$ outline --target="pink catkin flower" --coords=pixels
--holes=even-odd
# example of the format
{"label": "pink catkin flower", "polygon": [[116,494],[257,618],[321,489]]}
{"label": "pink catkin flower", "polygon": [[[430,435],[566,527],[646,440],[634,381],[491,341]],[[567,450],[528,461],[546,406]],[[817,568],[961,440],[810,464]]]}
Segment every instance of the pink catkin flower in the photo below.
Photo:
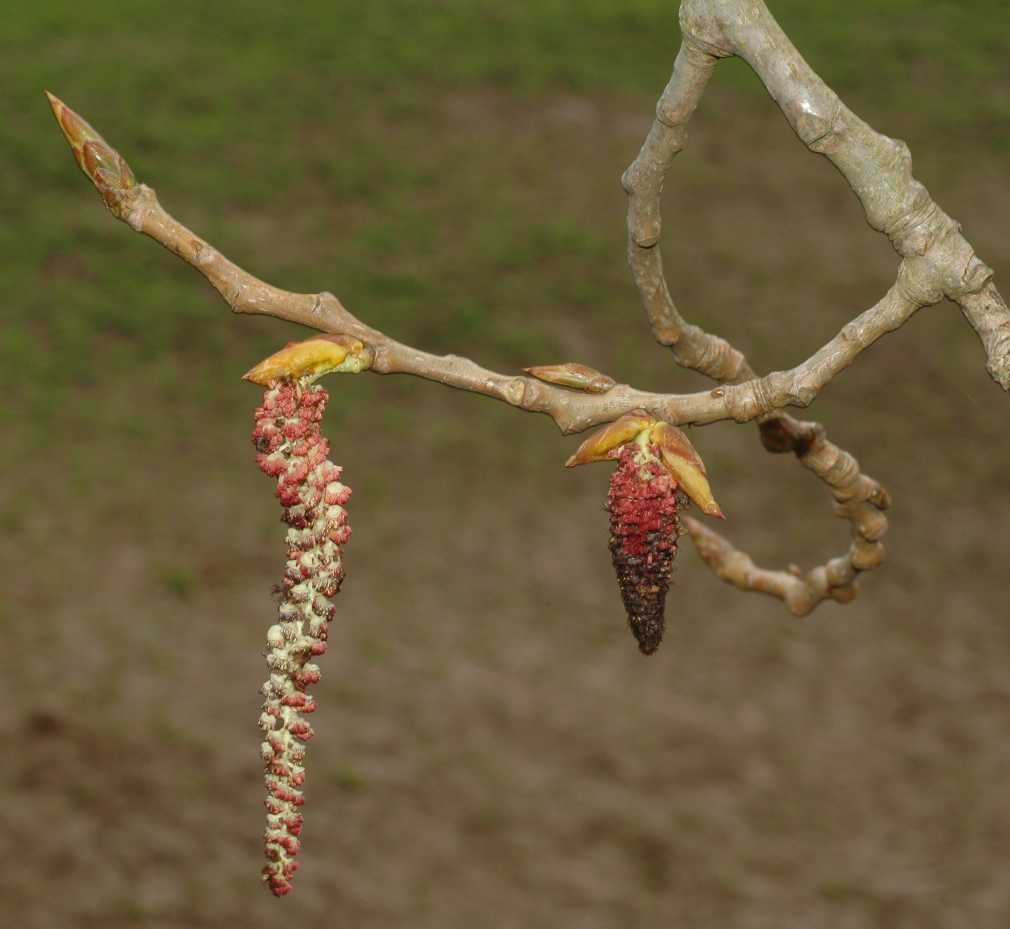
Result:
{"label": "pink catkin flower", "polygon": [[259,725],[265,731],[261,751],[265,766],[267,824],[265,834],[266,865],[262,875],[272,893],[279,896],[289,893],[299,864],[295,859],[301,843],[305,746],[314,733],[306,718],[317,706],[305,689],[320,680],[319,668],[310,659],[325,653],[328,624],[335,612],[331,600],[339,590],[343,577],[341,545],[351,536],[344,506],[352,492],[339,481],[342,469],[328,460],[329,447],[319,428],[328,395],[324,387],[286,379],[266,388],[261,407],[257,407],[252,438],[260,470],[278,480],[276,493],[284,509],[282,519],[287,525],[288,556],[282,585],[278,622],[267,631],[267,663],[271,674],[262,689],[265,699]]}
{"label": "pink catkin flower", "polygon": [[630,627],[643,654],[653,654],[660,644],[665,626],[665,602],[670,583],[679,532],[678,509],[678,483],[660,462],[658,450],[650,444],[629,443],[621,449],[618,467],[611,477],[607,507],[610,514],[610,549]]}

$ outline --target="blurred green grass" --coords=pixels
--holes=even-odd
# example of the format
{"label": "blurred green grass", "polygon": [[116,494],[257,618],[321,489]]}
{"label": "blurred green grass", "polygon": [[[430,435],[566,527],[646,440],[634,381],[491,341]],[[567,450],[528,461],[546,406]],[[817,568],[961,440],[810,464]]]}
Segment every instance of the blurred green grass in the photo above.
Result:
{"label": "blurred green grass", "polygon": [[[105,1],[84,5],[52,0],[43,5],[15,7],[4,24],[9,43],[24,50],[47,48],[52,54],[33,56],[37,66],[91,85],[102,84],[109,104],[189,103],[192,135],[215,134],[220,128],[207,112],[207,97],[274,90],[277,80],[302,71],[307,64],[333,79],[380,83],[420,78],[450,85],[463,81],[490,81],[515,89],[534,91],[558,87],[616,87],[633,91],[650,90],[676,44],[676,3],[666,0],[545,0],[504,4],[483,0],[390,0],[369,4],[307,0],[294,9],[263,3],[134,2],[124,17],[122,6]],[[842,9],[827,0],[772,0],[771,9],[809,57],[825,59],[828,74],[842,91],[871,85],[904,96],[903,92],[920,85],[909,73],[909,68],[972,83],[996,80],[1007,73],[1000,59],[1009,40],[995,25],[1006,7],[998,0],[888,0],[850,0]],[[314,116],[316,99],[288,100],[288,110]],[[222,57],[229,58],[228,83],[219,86],[212,78]],[[172,63],[178,83],[161,81],[160,65]],[[104,52],[104,61],[94,61],[97,48]],[[120,78],[107,87],[110,73]]]}
{"label": "blurred green grass", "polygon": [[[503,173],[498,184],[487,184],[489,151],[476,108],[472,133],[447,132],[441,102],[458,87],[481,88],[532,108],[557,94],[591,94],[631,113],[647,113],[666,79],[678,39],[673,2],[650,0],[502,4],[469,0],[301,3],[295,12],[278,4],[137,3],[76,3],[56,0],[6,11],[0,65],[0,199],[7,219],[0,229],[0,285],[7,297],[0,343],[0,387],[17,386],[23,402],[3,414],[37,426],[112,380],[156,385],[166,398],[196,406],[212,401],[224,362],[239,367],[284,335],[278,326],[226,321],[201,282],[157,248],[112,222],[75,169],[46,109],[42,89],[51,88],[94,122],[175,213],[240,262],[277,283],[297,289],[334,288],[371,320],[437,350],[478,343],[487,362],[516,364],[556,351],[558,339],[535,310],[542,305],[571,305],[605,333],[619,313],[608,314],[609,295],[631,296],[606,259],[620,243],[620,220],[605,229],[544,202],[544,190]],[[799,46],[842,94],[889,118],[889,132],[926,126],[937,149],[967,132],[973,150],[1006,151],[1006,133],[986,130],[1010,120],[1010,33],[990,25],[1003,8],[993,0],[973,4],[851,1],[841,13],[832,3],[784,0],[771,6]],[[716,80],[731,96],[746,100],[762,92],[744,64],[729,63]],[[78,404],[81,429],[108,428],[116,404]]]}

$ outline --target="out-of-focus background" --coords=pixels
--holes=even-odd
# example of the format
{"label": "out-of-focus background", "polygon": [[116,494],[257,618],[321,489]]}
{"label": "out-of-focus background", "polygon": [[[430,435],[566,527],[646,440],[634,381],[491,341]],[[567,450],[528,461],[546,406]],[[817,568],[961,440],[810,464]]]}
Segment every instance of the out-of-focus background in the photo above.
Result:
{"label": "out-of-focus background", "polygon": [[[23,929],[262,927],[649,929],[656,927],[1002,929],[1010,923],[1010,631],[1006,567],[1010,556],[1010,399],[987,379],[977,338],[950,303],[925,310],[831,385],[810,412],[895,495],[889,561],[852,604],[794,620],[778,603],[725,588],[684,547],[660,653],[644,660],[627,631],[606,548],[606,468],[562,469],[575,443],[543,419],[409,378],[333,378],[325,428],[354,493],[345,587],[324,667],[308,769],[304,864],[293,896],[277,902],[259,886],[262,823],[257,691],[284,547],[271,482],[256,470],[248,436],[258,393],[238,375],[301,330],[276,321],[233,317],[196,273],[110,217],[72,160],[42,95],[47,87],[92,121],[176,215],[249,270],[291,290],[331,289],[366,321],[427,350],[463,353],[499,370],[574,359],[647,389],[699,389],[651,339],[625,264],[623,170],[638,151],[678,45],[674,0],[384,0],[285,4],[46,0],[5,9],[0,27],[0,436],[0,554],[4,759],[0,793],[4,918]],[[674,295],[689,318],[730,337],[761,370],[792,366],[885,292],[898,261],[829,164],[805,152],[743,63],[722,63],[667,185],[664,254]],[[871,125],[910,142],[921,178],[989,263],[1010,280],[1010,19],[1005,2],[771,0],[771,8],[815,67]],[[848,544],[825,490],[792,461],[763,454],[753,428],[721,425],[694,431],[734,539],[767,565],[813,564]]]}

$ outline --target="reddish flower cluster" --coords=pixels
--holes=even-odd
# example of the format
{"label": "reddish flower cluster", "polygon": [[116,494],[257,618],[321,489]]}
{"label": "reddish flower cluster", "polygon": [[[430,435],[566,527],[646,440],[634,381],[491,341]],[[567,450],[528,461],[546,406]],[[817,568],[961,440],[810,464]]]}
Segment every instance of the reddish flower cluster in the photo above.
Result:
{"label": "reddish flower cluster", "polygon": [[642,446],[632,441],[621,449],[618,467],[611,477],[607,506],[610,516],[610,549],[630,627],[643,654],[652,654],[659,646],[665,626],[664,612],[679,535],[678,508],[678,483],[660,461],[658,450],[652,445]]}
{"label": "reddish flower cluster", "polygon": [[266,389],[261,407],[256,410],[252,437],[258,466],[266,474],[277,478],[277,495],[284,509],[282,518],[289,526],[287,533],[288,554],[279,607],[279,622],[269,629],[267,661],[271,674],[263,687],[265,701],[259,723],[265,734],[261,749],[265,764],[267,824],[265,839],[267,863],[262,876],[272,892],[279,896],[289,893],[297,865],[302,819],[305,745],[314,733],[305,717],[317,707],[305,689],[319,680],[320,670],[310,659],[325,653],[328,624],[335,611],[330,599],[339,591],[343,576],[340,548],[350,537],[344,506],[352,492],[340,482],[341,468],[327,460],[329,448],[319,426],[328,396],[323,387],[285,379]]}

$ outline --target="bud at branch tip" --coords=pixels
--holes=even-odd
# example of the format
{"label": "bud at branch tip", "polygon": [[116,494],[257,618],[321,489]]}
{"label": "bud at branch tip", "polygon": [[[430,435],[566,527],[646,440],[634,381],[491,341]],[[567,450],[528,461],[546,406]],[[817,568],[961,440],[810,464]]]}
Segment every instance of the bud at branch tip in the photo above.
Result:
{"label": "bud at branch tip", "polygon": [[51,93],[45,91],[55,117],[79,166],[97,188],[108,208],[117,218],[125,218],[128,194],[138,186],[135,176],[127,163],[86,120]]}

